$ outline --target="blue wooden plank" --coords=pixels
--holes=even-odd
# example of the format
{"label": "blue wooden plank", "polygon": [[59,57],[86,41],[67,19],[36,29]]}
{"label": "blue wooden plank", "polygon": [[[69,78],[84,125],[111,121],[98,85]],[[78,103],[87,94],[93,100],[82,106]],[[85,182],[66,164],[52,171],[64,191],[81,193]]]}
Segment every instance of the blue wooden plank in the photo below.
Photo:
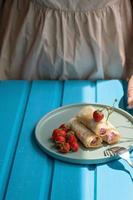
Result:
{"label": "blue wooden plank", "polygon": [[[55,163],[53,181],[51,193],[51,200],[69,200],[67,199],[76,200],[94,200],[95,196],[94,192],[94,182],[95,166],[79,165],[70,164],[61,162],[56,160]],[[62,104],[65,105],[75,103],[94,103],[95,101],[95,82],[85,81],[65,81],[63,100]]]}
{"label": "blue wooden plank", "polygon": [[[65,86],[64,84],[64,89],[65,93],[64,91],[63,101],[63,105],[75,103],[88,103],[93,102],[94,104],[95,100],[95,82],[93,81],[86,81],[76,80],[74,81],[66,81]],[[70,100],[68,99],[69,97],[70,99]]]}
{"label": "blue wooden plank", "polygon": [[[96,174],[96,183],[95,181],[96,195],[98,200],[115,200],[119,199],[124,200],[126,199],[131,200],[133,199],[133,188],[132,190],[133,184],[133,169],[130,167],[128,165],[125,161],[121,160],[117,161],[114,161],[104,165],[100,165],[97,167]],[[98,102],[107,104],[112,105],[113,100],[116,98],[119,100],[117,106],[122,107],[124,108],[126,104],[125,103],[125,99],[126,91],[124,91],[123,82],[115,80],[111,81],[101,81],[97,83],[97,100]]]}
{"label": "blue wooden plank", "polygon": [[101,103],[106,104],[113,105],[115,99],[117,99],[118,100],[116,104],[115,105],[121,108],[125,107],[124,106],[124,91],[122,82],[118,80],[108,80],[110,81],[106,80],[108,81],[97,81],[96,94],[97,92],[96,97],[96,99],[97,103]]}
{"label": "blue wooden plank", "polygon": [[62,93],[62,82],[54,81],[35,81],[32,86],[31,92],[23,124],[17,150],[9,183],[6,194],[5,199],[10,200],[36,200],[49,199],[49,190],[51,186],[53,164],[53,160],[43,152],[42,152],[36,144],[34,137],[34,129],[36,124],[41,117],[48,112],[60,106],[60,104]]}
{"label": "blue wooden plank", "polygon": [[6,186],[8,181],[10,171],[12,167],[12,163],[14,156],[17,143],[19,136],[19,130],[20,130],[23,119],[24,114],[30,88],[30,83],[28,83],[24,81],[1,81],[0,84],[0,139],[0,190],[0,199],[2,199],[4,195]]}

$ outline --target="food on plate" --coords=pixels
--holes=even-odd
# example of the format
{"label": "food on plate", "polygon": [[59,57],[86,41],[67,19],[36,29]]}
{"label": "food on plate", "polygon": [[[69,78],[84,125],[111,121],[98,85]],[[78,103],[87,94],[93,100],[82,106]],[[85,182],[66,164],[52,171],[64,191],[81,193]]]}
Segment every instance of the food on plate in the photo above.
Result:
{"label": "food on plate", "polygon": [[106,120],[105,116],[100,120],[102,121],[96,122],[93,116],[93,113],[96,111],[94,107],[90,106],[86,106],[76,115],[77,119],[88,128],[93,131],[96,135],[100,136],[103,140],[109,144],[113,144],[118,142],[120,138],[120,134],[117,130],[110,122]]}
{"label": "food on plate", "polygon": [[70,143],[70,147],[73,152],[74,152],[78,151],[79,147],[79,146],[77,142],[72,142],[74,143]]}
{"label": "food on plate", "polygon": [[86,106],[82,109],[74,116],[65,123],[60,125],[59,128],[54,129],[52,135],[52,140],[59,152],[63,153],[74,152],[78,151],[79,147],[78,140],[88,149],[89,148],[97,148],[102,146],[103,145],[103,141],[107,143],[108,144],[113,144],[119,142],[120,138],[120,134],[118,130],[109,122],[109,115],[112,114],[113,110],[111,107],[107,107],[108,114],[106,119],[104,112],[102,111],[105,109],[96,109],[92,106]]}
{"label": "food on plate", "polygon": [[103,110],[95,110],[93,113],[93,118],[96,122],[100,122],[104,117],[104,115],[102,111]]}
{"label": "food on plate", "polygon": [[65,126],[67,125],[65,125],[64,123],[60,125],[59,128],[59,129],[64,130],[66,133],[71,130]]}
{"label": "food on plate", "polygon": [[120,138],[120,133],[115,129],[111,128],[106,130],[106,134],[105,135],[104,134],[102,138],[103,140],[104,141],[109,144],[113,144],[119,142]]}
{"label": "food on plate", "polygon": [[68,153],[70,150],[70,144],[68,143],[64,143],[60,145],[59,152],[64,153]]}
{"label": "food on plate", "polygon": [[66,131],[58,128],[59,129],[55,129],[53,130],[52,139],[55,140],[57,138],[55,137],[61,136],[66,137],[66,133],[67,135]]}
{"label": "food on plate", "polygon": [[67,153],[71,151],[75,152],[78,151],[79,147],[77,140],[77,139],[74,132],[70,130],[67,126],[66,127],[64,123],[63,125],[59,126],[59,128],[54,129],[52,135],[51,139],[55,146],[57,148],[59,152],[63,153]]}
{"label": "food on plate", "polygon": [[80,119],[81,118],[83,120],[88,122],[88,123],[92,121],[93,120],[95,122],[99,122],[106,121],[106,119],[103,112],[101,111],[103,110],[97,110],[92,106],[85,106],[85,107],[81,109],[79,113],[78,113],[76,117]]}
{"label": "food on plate", "polygon": [[58,143],[62,143],[66,142],[66,138],[63,136],[59,135],[55,137],[54,142]]}
{"label": "food on plate", "polygon": [[73,118],[69,120],[66,124],[68,127],[74,131],[77,137],[86,148],[90,147],[94,148],[102,146],[102,138],[98,136],[95,134],[81,123],[75,118]]}
{"label": "food on plate", "polygon": [[77,142],[77,137],[76,139],[75,135],[73,131],[69,131],[67,138],[67,140],[70,144],[76,142]]}

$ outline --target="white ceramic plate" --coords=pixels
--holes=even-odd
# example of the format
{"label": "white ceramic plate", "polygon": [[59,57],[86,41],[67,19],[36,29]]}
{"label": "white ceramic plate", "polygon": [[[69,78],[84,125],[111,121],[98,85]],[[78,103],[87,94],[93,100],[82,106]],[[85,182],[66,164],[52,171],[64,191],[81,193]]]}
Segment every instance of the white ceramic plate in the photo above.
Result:
{"label": "white ceramic plate", "polygon": [[[54,129],[60,126],[61,124],[66,122],[77,113],[85,106],[87,105],[91,105],[95,107],[96,109],[99,108],[103,108],[107,106],[108,105],[96,104],[74,104],[72,105],[66,106],[60,107],[60,108],[53,111],[44,116],[38,123],[36,127],[35,134],[37,140],[40,146],[46,153],[55,158],[63,161],[80,164],[91,164],[104,163],[117,158],[115,157],[105,157],[104,154],[104,150],[110,147],[110,145],[105,145],[102,147],[95,149],[87,149],[85,148],[81,145],[78,151],[79,152],[72,152],[65,154],[60,153],[54,148],[52,143],[50,139],[52,134],[53,129]],[[115,108],[109,119],[109,120],[120,132],[122,137],[119,143],[111,146],[121,146],[128,147],[133,144],[133,117],[125,111],[121,109]],[[106,111],[105,114],[106,116]]]}

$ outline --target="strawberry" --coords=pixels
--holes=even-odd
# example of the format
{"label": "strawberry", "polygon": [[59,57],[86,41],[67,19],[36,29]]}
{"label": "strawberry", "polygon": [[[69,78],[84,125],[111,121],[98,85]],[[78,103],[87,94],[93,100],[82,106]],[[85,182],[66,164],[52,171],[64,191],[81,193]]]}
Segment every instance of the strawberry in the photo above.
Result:
{"label": "strawberry", "polygon": [[66,133],[67,134],[64,130],[60,129],[54,129],[53,131],[52,138],[54,141],[57,136],[61,136],[66,137]]}
{"label": "strawberry", "polygon": [[101,121],[103,119],[104,115],[102,111],[98,110],[94,111],[93,115],[93,119],[97,122]]}
{"label": "strawberry", "polygon": [[61,124],[59,128],[67,132],[70,130],[70,129],[65,126],[65,124]]}
{"label": "strawberry", "polygon": [[58,130],[60,129],[54,129],[52,135],[52,140],[55,140],[55,138],[58,134],[59,136],[59,131]]}
{"label": "strawberry", "polygon": [[68,153],[70,150],[70,144],[68,143],[64,143],[60,146],[59,151],[62,153]]}
{"label": "strawberry", "polygon": [[68,135],[67,140],[67,142],[71,143],[70,144],[74,142],[77,142],[77,140],[74,134],[70,133],[72,134]]}
{"label": "strawberry", "polygon": [[71,150],[75,152],[78,151],[79,147],[78,143],[76,142],[74,142],[70,144]]}
{"label": "strawberry", "polygon": [[61,129],[66,128],[65,126],[65,124],[61,124],[59,127],[59,128],[63,128]]}
{"label": "strawberry", "polygon": [[66,141],[65,137],[61,136],[62,135],[57,135],[54,140],[55,140],[56,143],[64,143]]}
{"label": "strawberry", "polygon": [[58,128],[58,132],[61,136],[66,137],[67,134],[65,130],[59,129]]}

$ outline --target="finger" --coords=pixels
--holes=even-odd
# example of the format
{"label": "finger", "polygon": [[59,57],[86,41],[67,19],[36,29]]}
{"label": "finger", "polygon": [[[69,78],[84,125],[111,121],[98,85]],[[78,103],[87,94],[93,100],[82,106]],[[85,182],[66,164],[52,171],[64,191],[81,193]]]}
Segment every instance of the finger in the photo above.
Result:
{"label": "finger", "polygon": [[128,85],[128,95],[131,96],[133,91],[133,74],[129,80]]}
{"label": "finger", "polygon": [[129,103],[131,104],[128,104],[127,109],[133,109],[133,103]]}
{"label": "finger", "polygon": [[129,108],[133,108],[133,77],[132,75],[128,83],[128,106]]}
{"label": "finger", "polygon": [[128,106],[129,108],[133,108],[133,96],[129,91],[128,102]]}

